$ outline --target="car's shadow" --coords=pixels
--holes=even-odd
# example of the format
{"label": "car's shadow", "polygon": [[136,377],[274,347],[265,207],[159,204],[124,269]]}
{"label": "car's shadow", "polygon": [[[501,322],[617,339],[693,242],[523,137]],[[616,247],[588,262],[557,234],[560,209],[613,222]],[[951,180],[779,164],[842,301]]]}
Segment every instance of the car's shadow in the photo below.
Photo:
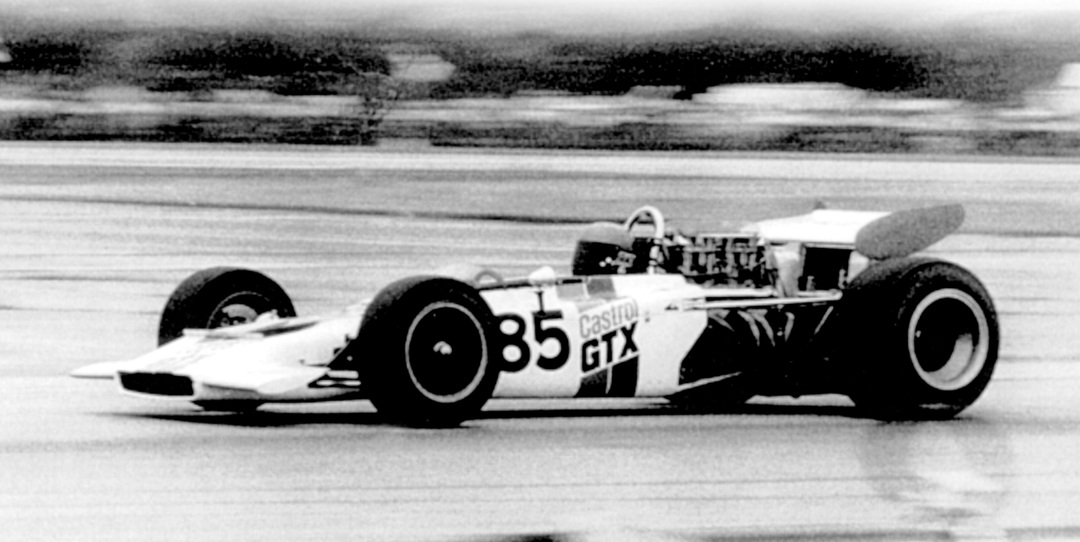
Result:
{"label": "car's shadow", "polygon": [[[870,414],[852,405],[794,404],[754,403],[705,409],[691,409],[660,403],[629,407],[551,408],[493,409],[482,411],[472,421],[503,420],[614,418],[640,418],[706,416],[751,416],[774,417],[778,416],[833,417],[853,419],[873,419]],[[280,407],[268,407],[264,410],[242,413],[203,411],[194,408],[188,411],[166,411],[114,413],[113,416],[169,421],[195,424],[244,427],[288,427],[306,425],[324,425],[339,424],[346,425],[399,427],[375,411],[294,412]],[[468,428],[472,424],[467,420],[461,427]]]}

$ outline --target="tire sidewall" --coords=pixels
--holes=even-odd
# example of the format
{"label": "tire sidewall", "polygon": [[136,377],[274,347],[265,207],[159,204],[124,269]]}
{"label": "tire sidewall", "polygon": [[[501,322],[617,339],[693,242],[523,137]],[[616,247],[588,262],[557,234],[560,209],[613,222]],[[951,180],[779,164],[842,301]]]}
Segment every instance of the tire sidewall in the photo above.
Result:
{"label": "tire sidewall", "polygon": [[[362,384],[376,409],[393,422],[414,426],[437,427],[452,427],[475,415],[491,397],[499,372],[495,354],[497,347],[491,310],[473,287],[459,281],[443,277],[415,277],[392,283],[379,293],[366,310],[356,344],[362,346],[363,352],[356,356]],[[475,374],[467,375],[468,385],[459,393],[441,396],[424,388],[419,381],[408,349],[419,338],[413,336],[423,318],[436,310],[458,311],[468,315],[468,319],[475,324],[482,355]]]}
{"label": "tire sidewall", "polygon": [[[967,270],[948,262],[924,258],[906,258],[882,262],[858,277],[845,296],[844,310],[850,331],[844,365],[846,370],[853,378],[848,382],[849,394],[856,403],[878,413],[890,413],[897,416],[948,417],[964,409],[979,397],[990,381],[997,359],[999,333],[994,306],[984,286]],[[982,312],[987,326],[986,353],[982,366],[969,382],[955,389],[940,389],[930,384],[919,374],[910,346],[910,326],[920,302],[933,293],[944,289],[955,289],[970,297]]]}
{"label": "tire sidewall", "polygon": [[256,305],[252,308],[258,313],[274,310],[282,317],[294,317],[296,313],[290,298],[276,282],[261,273],[248,269],[229,267],[217,267],[199,271],[185,279],[172,293],[163,310],[159,326],[159,347],[180,337],[184,329],[204,329],[212,327],[212,320],[216,313],[229,304],[240,302]]}

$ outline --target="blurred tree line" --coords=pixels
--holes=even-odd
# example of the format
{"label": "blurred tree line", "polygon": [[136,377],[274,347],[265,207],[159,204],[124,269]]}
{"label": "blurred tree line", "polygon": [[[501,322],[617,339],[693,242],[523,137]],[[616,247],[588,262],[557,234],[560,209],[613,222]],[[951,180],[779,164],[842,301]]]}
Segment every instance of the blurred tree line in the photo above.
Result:
{"label": "blurred tree line", "polygon": [[1025,90],[1051,81],[1064,63],[1080,60],[1077,44],[1046,41],[1027,41],[968,34],[914,37],[858,34],[812,35],[778,31],[717,30],[650,40],[573,40],[536,36],[521,36],[494,42],[459,41],[440,44],[439,53],[458,68],[452,79],[431,90],[434,98],[465,97],[479,94],[508,95],[525,90],[617,95],[637,86],[681,87],[677,98],[685,98],[717,85],[748,83],[838,83],[865,90],[892,93],[914,98],[958,99],[979,102],[1007,102],[1018,98]]}
{"label": "blurred tree line", "polygon": [[4,32],[12,61],[2,66],[4,78],[60,88],[77,89],[101,85],[136,85],[153,91],[184,92],[211,90],[263,90],[284,95],[353,94],[356,77],[373,74],[390,75],[390,63],[376,43],[357,35],[240,30],[222,31],[178,29],[128,30],[92,28],[39,27]]}
{"label": "blurred tree line", "polygon": [[482,39],[464,36],[371,37],[339,30],[285,30],[130,29],[115,27],[77,28],[54,25],[22,25],[2,31],[13,61],[0,65],[0,81],[54,89],[82,89],[103,85],[132,85],[161,92],[195,92],[218,89],[263,90],[282,95],[380,95],[390,92],[384,84],[393,70],[386,51],[404,40],[439,55],[457,68],[449,80],[395,87],[393,97],[440,99],[485,96],[508,96],[521,91],[548,91],[608,95],[621,94],[640,85],[679,87],[682,99],[716,85],[739,83],[835,82],[863,89],[924,98],[962,99],[978,102],[1005,102],[1017,98],[1025,89],[1050,81],[1064,62],[1076,61],[1076,45],[969,35],[893,36],[886,33],[817,35],[791,32],[719,29],[655,38],[578,38],[531,34]]}

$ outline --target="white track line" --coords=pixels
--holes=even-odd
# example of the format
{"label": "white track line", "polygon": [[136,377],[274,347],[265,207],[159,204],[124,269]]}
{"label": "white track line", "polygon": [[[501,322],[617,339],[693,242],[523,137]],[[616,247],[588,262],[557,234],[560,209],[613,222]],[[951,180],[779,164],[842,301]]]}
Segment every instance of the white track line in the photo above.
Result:
{"label": "white track line", "polygon": [[[96,167],[192,168],[279,170],[403,170],[577,172],[698,177],[793,178],[812,180],[915,180],[957,182],[1019,180],[1030,176],[1034,162],[963,159],[944,161],[914,162],[908,157],[843,157],[816,155],[751,156],[710,153],[654,153],[502,151],[484,152],[425,148],[388,150],[361,148],[317,148],[178,145],[110,144],[48,144],[9,142],[0,144],[0,165]],[[1080,163],[1065,162],[1038,162],[1038,182],[1070,182],[1080,178]],[[903,169],[895,167],[895,161],[905,161]]]}

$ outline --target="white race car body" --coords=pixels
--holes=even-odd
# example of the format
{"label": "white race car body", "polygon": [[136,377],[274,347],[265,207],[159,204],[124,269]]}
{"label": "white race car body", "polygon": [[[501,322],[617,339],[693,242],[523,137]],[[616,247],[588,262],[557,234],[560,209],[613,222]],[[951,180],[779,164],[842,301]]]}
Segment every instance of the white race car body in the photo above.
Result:
{"label": "white race car body", "polygon": [[[725,305],[776,304],[781,302],[772,291],[743,288],[707,288],[692,284],[679,275],[626,275],[593,277],[536,279],[503,288],[488,288],[481,291],[507,338],[503,367],[493,397],[662,397],[702,384],[679,379],[683,361],[708,325],[708,308]],[[362,303],[337,314],[310,317],[268,318],[250,324],[210,330],[190,329],[180,338],[135,359],[118,363],[103,363],[84,367],[72,373],[75,377],[117,378],[125,392],[146,397],[189,401],[254,400],[265,402],[294,402],[363,397],[358,371],[333,368],[334,362],[356,336],[364,315]],[[835,294],[799,299],[802,304],[833,302]]]}
{"label": "white race car body", "polygon": [[[804,377],[816,370],[793,370],[795,358],[829,359],[820,339],[847,287],[873,260],[898,259],[947,235],[959,225],[956,207],[893,214],[820,210],[804,216],[758,223],[737,234],[698,236],[691,240],[678,236],[662,236],[663,222],[658,212],[648,207],[658,234],[636,249],[621,241],[620,253],[597,261],[607,272],[584,271],[563,277],[546,267],[523,279],[467,280],[477,302],[433,299],[405,321],[398,344],[382,344],[383,336],[363,335],[363,327],[410,291],[406,286],[333,315],[283,318],[267,312],[250,323],[213,329],[186,329],[180,337],[134,360],[90,365],[72,373],[78,377],[115,378],[126,393],[155,398],[189,401],[206,406],[373,398],[385,376],[364,369],[388,362],[384,358],[405,358],[405,384],[435,405],[455,402],[491,372],[484,397],[523,398],[622,397],[689,397],[708,387],[713,401],[722,402],[725,392],[736,402],[755,394],[822,393],[811,383],[807,388],[763,386],[759,377],[751,394],[714,385],[749,373]],[[934,355],[935,361],[919,362],[916,353],[930,359],[929,349],[916,345],[922,333],[913,322],[907,332],[910,356],[922,374],[943,375],[931,387],[949,390],[982,376],[983,368],[996,352],[996,330],[987,324],[988,297],[946,289],[927,298],[970,308],[972,324],[946,340],[945,348],[961,352],[968,339],[982,358],[970,363],[953,362],[948,353]],[[478,333],[479,374],[471,383],[461,380],[464,392],[438,392],[440,364],[449,364],[472,343],[454,338],[413,340],[413,335],[443,328],[419,323],[434,316],[434,321]],[[906,274],[923,265],[917,262],[904,267]],[[639,215],[634,215],[624,228],[630,231]],[[583,240],[578,252],[588,253],[589,243]],[[630,250],[649,261],[646,268]],[[412,351],[414,342],[427,350]]]}

